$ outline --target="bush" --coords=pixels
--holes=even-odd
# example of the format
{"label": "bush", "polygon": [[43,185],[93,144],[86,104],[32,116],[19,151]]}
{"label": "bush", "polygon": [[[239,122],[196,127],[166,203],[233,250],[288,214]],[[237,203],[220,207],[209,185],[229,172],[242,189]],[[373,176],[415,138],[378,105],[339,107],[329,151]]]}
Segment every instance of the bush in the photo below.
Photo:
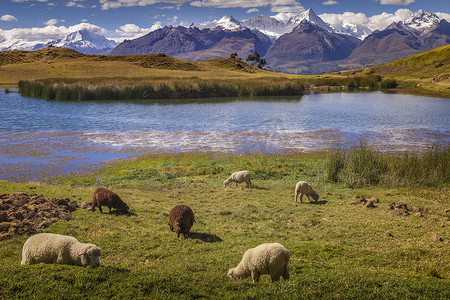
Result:
{"label": "bush", "polygon": [[385,79],[381,81],[381,88],[383,89],[387,89],[396,88],[398,85],[397,81],[394,79]]}

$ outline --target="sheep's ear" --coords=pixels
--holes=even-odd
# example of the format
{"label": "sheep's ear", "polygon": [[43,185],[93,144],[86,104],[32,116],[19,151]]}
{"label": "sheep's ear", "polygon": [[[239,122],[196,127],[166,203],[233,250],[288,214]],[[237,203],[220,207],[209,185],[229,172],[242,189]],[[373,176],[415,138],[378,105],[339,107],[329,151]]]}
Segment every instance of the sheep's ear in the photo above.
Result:
{"label": "sheep's ear", "polygon": [[82,250],[77,256],[81,256],[86,254],[86,250]]}

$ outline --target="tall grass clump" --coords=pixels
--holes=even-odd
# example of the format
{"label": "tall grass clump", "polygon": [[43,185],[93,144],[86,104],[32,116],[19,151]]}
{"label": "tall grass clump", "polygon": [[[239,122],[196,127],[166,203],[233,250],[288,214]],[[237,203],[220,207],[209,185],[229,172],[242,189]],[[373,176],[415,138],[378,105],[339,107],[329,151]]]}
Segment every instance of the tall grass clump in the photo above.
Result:
{"label": "tall grass clump", "polygon": [[257,79],[244,81],[232,80],[189,80],[185,79],[181,80],[169,80],[135,84],[118,84],[96,83],[92,84],[80,82],[67,82],[51,79],[36,81],[19,81],[19,92],[24,96],[42,98],[48,100],[61,100],[65,101],[70,100],[76,101],[93,100],[131,100],[154,99],[178,99],[201,98],[228,97],[269,96],[277,96],[300,95],[304,94],[305,89],[303,84],[298,80],[291,80],[287,79],[278,81],[266,79]]}
{"label": "tall grass clump", "polygon": [[381,185],[387,186],[426,187],[435,187],[450,183],[450,149],[447,147],[433,146],[423,153],[406,153],[402,155],[397,155],[380,152],[370,149],[365,143],[362,143],[349,149],[339,149],[335,150],[328,156],[327,163],[327,180],[335,183],[340,182],[351,188]]}

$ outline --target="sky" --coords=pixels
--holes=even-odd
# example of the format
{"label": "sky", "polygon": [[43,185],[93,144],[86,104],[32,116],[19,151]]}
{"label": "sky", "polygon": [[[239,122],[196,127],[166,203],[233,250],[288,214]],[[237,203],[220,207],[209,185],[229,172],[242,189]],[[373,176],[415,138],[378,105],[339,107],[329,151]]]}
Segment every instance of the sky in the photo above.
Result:
{"label": "sky", "polygon": [[15,38],[29,40],[39,40],[60,38],[71,32],[82,29],[87,29],[119,42],[125,39],[133,39],[165,26],[187,26],[192,23],[200,23],[220,18],[225,15],[231,15],[237,19],[242,20],[263,14],[271,16],[286,12],[301,12],[307,9],[311,8],[328,23],[336,23],[349,21],[367,26],[372,30],[384,28],[394,21],[402,20],[412,13],[420,9],[429,12],[437,13],[440,18],[446,18],[450,23],[450,1],[446,0],[321,0],[317,1],[307,0],[302,1],[291,0],[157,0],[0,0],[0,41],[10,38]]}

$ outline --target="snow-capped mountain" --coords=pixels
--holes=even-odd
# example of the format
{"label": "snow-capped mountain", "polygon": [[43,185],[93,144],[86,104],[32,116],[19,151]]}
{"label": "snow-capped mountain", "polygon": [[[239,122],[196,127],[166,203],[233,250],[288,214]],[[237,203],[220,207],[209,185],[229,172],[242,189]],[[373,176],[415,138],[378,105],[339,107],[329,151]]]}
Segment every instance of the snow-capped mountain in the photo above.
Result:
{"label": "snow-capped mountain", "polygon": [[343,22],[342,24],[330,25],[333,28],[334,32],[344,34],[350,35],[359,38],[361,41],[373,32],[366,26],[349,22]]}
{"label": "snow-capped mountain", "polygon": [[215,20],[211,22],[207,22],[195,24],[191,24],[190,27],[196,27],[199,29],[213,29],[217,27],[227,30],[241,29],[242,28],[240,25],[240,21],[236,20],[233,16],[225,15],[219,20]]}
{"label": "snow-capped mountain", "polygon": [[421,32],[424,32],[431,28],[435,27],[440,22],[440,18],[435,14],[433,13],[429,13],[422,10],[418,10],[417,12],[413,13],[413,15],[409,18],[400,24],[402,24],[403,25]]}
{"label": "snow-capped mountain", "polygon": [[80,31],[73,32],[62,38],[57,40],[29,41],[13,38],[0,40],[0,51],[13,50],[38,50],[52,45],[58,47],[65,47],[70,48],[82,53],[89,54],[106,54],[118,44],[113,41],[107,39],[103,36],[86,30],[78,30]]}
{"label": "snow-capped mountain", "polygon": [[190,27],[196,27],[200,29],[212,29],[218,27],[229,30],[238,29],[243,29],[247,28],[252,30],[256,30],[266,35],[274,41],[282,35],[291,32],[302,20],[306,20],[319,26],[331,32],[334,32],[333,28],[322,20],[312,9],[309,9],[301,14],[289,13],[278,13],[277,15],[273,16],[262,15],[253,17],[247,20],[239,21],[231,16],[226,15],[219,20],[215,20],[211,22],[200,23],[196,24],[191,24]]}
{"label": "snow-capped mountain", "polygon": [[89,54],[107,54],[117,45],[114,41],[106,39],[104,36],[91,32],[87,30],[83,29],[69,34],[61,39],[49,42],[45,45],[43,47],[49,46],[50,44],[56,47],[63,47],[70,48],[82,53]]}

